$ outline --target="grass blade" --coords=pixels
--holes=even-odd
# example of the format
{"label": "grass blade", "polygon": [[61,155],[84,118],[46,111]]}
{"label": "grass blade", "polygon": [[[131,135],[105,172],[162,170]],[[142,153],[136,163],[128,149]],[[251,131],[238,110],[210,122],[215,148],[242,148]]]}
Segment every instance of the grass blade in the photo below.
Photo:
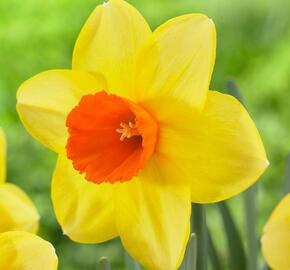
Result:
{"label": "grass blade", "polygon": [[184,269],[187,270],[196,270],[197,262],[197,239],[195,234],[193,233],[192,233],[189,240],[185,256],[185,260]]}
{"label": "grass blade", "polygon": [[214,242],[211,235],[210,231],[208,229],[208,249],[209,257],[211,264],[211,269],[214,270],[222,270],[222,269],[219,258]]}
{"label": "grass blade", "polygon": [[245,107],[246,107],[241,94],[237,84],[236,83],[234,79],[231,79],[226,82],[226,93],[227,93],[233,96],[239,100],[243,105]]}
{"label": "grass blade", "polygon": [[248,269],[246,267],[246,258],[244,248],[241,239],[241,237],[235,224],[232,216],[225,202],[222,202],[217,204],[222,217],[223,222],[225,231],[227,238],[228,249],[229,255],[229,261],[230,265],[229,269],[242,270]]}
{"label": "grass blade", "polygon": [[246,225],[246,229],[247,251],[247,259],[248,257],[247,265],[247,269],[250,270],[255,270],[257,269],[258,257],[258,250],[259,250],[258,246],[257,230],[256,226],[257,222],[257,195],[258,191],[257,186],[256,184],[249,189],[245,192],[243,193],[244,205],[244,212]]}
{"label": "grass blade", "polygon": [[192,232],[196,235],[197,251],[197,256],[196,269],[201,270],[207,270],[207,260],[208,256],[207,247],[208,242],[207,235],[206,213],[206,207],[205,205],[197,204],[192,204],[192,223],[191,221],[192,228]]}
{"label": "grass blade", "polygon": [[[256,223],[257,225],[257,199],[258,189],[256,184],[243,193],[244,207],[244,213],[246,224],[245,223],[246,228],[247,244],[247,270],[256,270],[258,261],[258,241]],[[245,106],[245,105],[238,87],[233,78],[226,83],[227,88],[227,92],[235,97]],[[289,185],[290,187],[290,180]]]}
{"label": "grass blade", "polygon": [[126,266],[126,270],[141,270],[141,266],[125,251],[125,258]]}
{"label": "grass blade", "polygon": [[271,270],[267,264],[265,264],[262,269],[263,270]]}

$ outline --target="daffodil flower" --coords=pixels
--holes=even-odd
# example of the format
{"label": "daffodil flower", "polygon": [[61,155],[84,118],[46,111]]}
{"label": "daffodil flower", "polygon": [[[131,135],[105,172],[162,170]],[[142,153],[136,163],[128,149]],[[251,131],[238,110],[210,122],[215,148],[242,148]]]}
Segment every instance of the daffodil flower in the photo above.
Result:
{"label": "daffodil flower", "polygon": [[58,263],[58,259],[55,253],[55,249],[53,247],[50,243],[31,233],[20,231],[10,231],[12,232],[0,233],[0,269],[11,270],[56,270]]}
{"label": "daffodil flower", "polygon": [[0,233],[8,231],[17,230],[25,231],[35,233],[38,231],[39,215],[34,205],[30,199],[20,188],[15,185],[5,182],[6,178],[6,141],[4,133],[2,129],[0,129]]}
{"label": "daffodil flower", "polygon": [[38,231],[38,226],[39,216],[35,207],[30,199],[20,188],[13,184],[5,183],[6,177],[6,140],[5,135],[2,129],[0,129],[0,269],[11,270],[57,270],[58,260],[52,245],[34,234]]}
{"label": "daffodil flower", "polygon": [[289,255],[290,247],[290,194],[289,194],[283,198],[283,199],[278,205],[273,212],[269,220],[265,226],[262,239],[262,250],[264,257],[268,263],[272,270],[290,270],[290,259]]}
{"label": "daffodil flower", "polygon": [[24,125],[34,137],[46,146],[59,154],[52,185],[52,199],[57,218],[66,234],[75,241],[85,243],[99,243],[119,236],[127,251],[147,269],[158,270],[169,270],[178,268],[182,260],[189,235],[191,202],[210,203],[226,199],[241,192],[253,184],[266,168],[268,163],[260,136],[248,113],[238,101],[231,96],[208,90],[215,60],[216,34],[213,21],[203,14],[190,14],[171,19],[152,32],[145,20],[131,5],[121,0],[110,0],[94,10],[82,29],[75,46],[72,62],[72,70],[52,70],[41,73],[22,84],[17,95],[17,110]]}

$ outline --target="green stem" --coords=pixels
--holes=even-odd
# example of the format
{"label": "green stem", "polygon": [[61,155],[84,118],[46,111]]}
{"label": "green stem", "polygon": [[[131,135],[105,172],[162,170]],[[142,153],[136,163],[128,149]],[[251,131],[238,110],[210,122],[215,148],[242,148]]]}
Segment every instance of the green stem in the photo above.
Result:
{"label": "green stem", "polygon": [[233,218],[229,209],[225,202],[221,202],[217,204],[219,208],[222,218],[227,239],[228,248],[230,269],[240,270],[244,270],[247,269],[246,266],[246,258],[242,240]]}
{"label": "green stem", "polygon": [[125,251],[125,256],[126,266],[126,270],[141,270],[141,266]]}
{"label": "green stem", "polygon": [[270,269],[267,264],[265,264],[262,269],[263,270],[270,270]]}
{"label": "green stem", "polygon": [[211,264],[211,269],[214,270],[220,270],[222,269],[218,253],[214,243],[213,239],[209,230],[209,229],[207,230],[208,236],[208,248],[209,256]]}
{"label": "green stem", "polygon": [[111,266],[109,261],[106,257],[102,257],[102,259],[101,257],[98,263],[97,270],[111,270]]}
{"label": "green stem", "polygon": [[205,205],[197,204],[192,204],[192,213],[191,220],[192,232],[196,235],[197,251],[197,256],[196,269],[201,270],[207,270],[207,260],[208,256],[207,247],[208,242],[207,235],[206,213],[206,207]]}
{"label": "green stem", "polygon": [[193,233],[192,233],[189,240],[186,252],[185,259],[185,264],[184,269],[187,270],[196,270],[197,262],[197,242],[196,235]]}
{"label": "green stem", "polygon": [[248,253],[247,254],[247,269],[250,270],[256,270],[257,268],[258,248],[258,244],[256,228],[257,220],[257,185],[254,185],[243,194],[244,196],[244,202],[246,229],[247,249]]}
{"label": "green stem", "polygon": [[239,87],[238,86],[234,79],[231,79],[226,82],[226,92],[231,95],[235,97],[242,103],[244,107],[246,107],[244,102],[240,93]]}
{"label": "green stem", "polygon": [[[246,227],[247,243],[247,270],[257,270],[258,248],[258,242],[256,229],[257,219],[257,194],[258,190],[257,185],[254,185],[245,192],[244,193],[244,203]],[[234,79],[230,79],[226,84],[227,88],[227,92],[235,97],[245,106],[245,103],[244,103],[238,87]]]}

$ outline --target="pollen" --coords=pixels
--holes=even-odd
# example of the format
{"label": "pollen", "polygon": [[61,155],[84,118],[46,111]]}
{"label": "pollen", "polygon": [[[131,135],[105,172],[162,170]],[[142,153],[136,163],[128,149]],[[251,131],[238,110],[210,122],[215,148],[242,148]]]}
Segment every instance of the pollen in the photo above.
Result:
{"label": "pollen", "polygon": [[126,138],[129,139],[135,136],[139,136],[141,135],[136,127],[136,125],[134,123],[130,122],[127,124],[122,122],[120,125],[120,128],[116,129],[116,132],[121,134],[120,139],[120,141],[124,141]]}

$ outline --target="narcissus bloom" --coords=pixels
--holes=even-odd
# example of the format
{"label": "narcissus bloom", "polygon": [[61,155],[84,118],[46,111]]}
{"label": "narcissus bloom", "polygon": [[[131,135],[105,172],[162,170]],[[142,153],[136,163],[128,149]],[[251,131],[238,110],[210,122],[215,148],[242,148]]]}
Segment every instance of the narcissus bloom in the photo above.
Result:
{"label": "narcissus bloom", "polygon": [[273,212],[269,220],[264,228],[262,240],[262,251],[265,258],[271,269],[276,270],[290,270],[290,258],[289,254],[290,250],[290,194],[288,194],[278,205]]}
{"label": "narcissus bloom", "polygon": [[27,232],[13,231],[0,234],[0,269],[11,270],[57,270],[58,260],[53,247],[50,243],[33,234]]}
{"label": "narcissus bloom", "polygon": [[215,26],[211,19],[201,14],[189,14],[169,20],[152,33],[144,18],[129,4],[120,0],[111,0],[95,9],[84,26],[77,40],[73,55],[72,70],[53,70],[41,73],[22,84],[17,95],[17,110],[24,125],[33,136],[45,145],[59,154],[52,185],[52,198],[57,217],[65,233],[73,240],[86,243],[98,243],[120,236],[123,244],[131,255],[148,269],[165,270],[176,269],[181,263],[189,233],[191,202],[210,203],[226,199],[241,192],[254,183],[268,165],[264,148],[257,129],[243,106],[234,97],[208,90],[215,59],[216,39]]}
{"label": "narcissus bloom", "polygon": [[2,129],[0,129],[0,195],[0,233],[13,230],[17,230],[26,231],[34,233],[38,231],[39,216],[37,211],[34,205],[30,199],[20,188],[13,184],[5,183],[6,173],[6,158],[5,160],[6,152],[6,142],[4,133]]}

